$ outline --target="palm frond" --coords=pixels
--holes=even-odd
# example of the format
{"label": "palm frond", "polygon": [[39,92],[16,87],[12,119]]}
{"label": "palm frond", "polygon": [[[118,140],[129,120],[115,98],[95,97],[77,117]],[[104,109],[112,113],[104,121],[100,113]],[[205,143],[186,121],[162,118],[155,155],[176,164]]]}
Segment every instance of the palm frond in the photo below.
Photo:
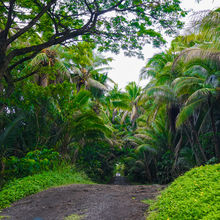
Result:
{"label": "palm frond", "polygon": [[119,108],[123,110],[131,109],[130,108],[130,107],[128,103],[123,101],[124,100],[113,100],[112,103],[114,107],[115,108]]}
{"label": "palm frond", "polygon": [[8,125],[0,136],[0,146],[3,146],[8,139],[8,138],[10,135],[10,134],[16,125],[23,119],[24,119],[24,117],[22,114],[20,115],[16,118]]}
{"label": "palm frond", "polygon": [[129,141],[135,144],[136,145],[138,145],[143,144],[143,140],[141,138],[132,136],[128,136],[124,138],[125,141]]}
{"label": "palm frond", "polygon": [[150,88],[146,90],[146,93],[150,96],[152,96],[156,93],[161,93],[165,94],[166,93],[173,94],[173,92],[171,88],[165,85],[166,86],[155,86]]}
{"label": "palm frond", "polygon": [[45,63],[49,63],[49,59],[47,55],[45,54],[47,53],[40,53],[38,54],[33,58],[29,64],[32,68],[33,67],[40,65],[39,64]]}
{"label": "palm frond", "polygon": [[203,104],[204,99],[200,99],[190,104],[185,106],[180,112],[177,117],[176,124],[176,126],[177,128],[181,126],[193,113],[201,104],[202,102]]}
{"label": "palm frond", "polygon": [[139,145],[136,149],[135,152],[137,153],[141,152],[146,151],[150,153],[155,154],[157,153],[157,149],[156,149],[150,145],[148,144],[141,144],[143,145]]}
{"label": "palm frond", "polygon": [[166,85],[164,86],[155,86],[150,88],[146,90],[146,92],[149,97],[153,97],[157,102],[157,104],[165,103],[176,102],[177,100],[176,96],[172,88]]}
{"label": "palm frond", "polygon": [[173,63],[172,70],[174,72],[177,65],[180,60],[183,60],[184,62],[188,62],[191,60],[195,59],[206,60],[210,62],[214,65],[216,66],[217,70],[220,70],[220,53],[219,51],[209,50],[205,50],[198,48],[190,48],[181,52],[178,56],[174,61]]}
{"label": "palm frond", "polygon": [[107,89],[107,87],[99,82],[100,81],[95,80],[91,78],[89,78],[87,82],[89,86],[90,87],[94,87],[98,89],[106,91]]}
{"label": "palm frond", "polygon": [[150,137],[145,134],[137,133],[139,134],[135,134],[134,136],[140,138],[147,140],[150,139],[148,138]]}
{"label": "palm frond", "polygon": [[90,98],[90,96],[91,96],[89,91],[81,89],[77,94],[74,99],[74,103],[79,106],[83,106],[87,103]]}
{"label": "palm frond", "polygon": [[176,79],[172,82],[172,84],[176,93],[180,95],[187,94],[188,94],[189,90],[191,90],[192,87],[196,85],[197,86],[201,84],[202,82],[203,84],[205,80],[200,78],[194,77],[180,77]]}
{"label": "palm frond", "polygon": [[196,100],[204,98],[204,99],[208,97],[211,93],[215,91],[214,89],[207,88],[203,88],[201,89],[200,89],[194,92],[187,100],[185,104],[187,105],[195,101]]}

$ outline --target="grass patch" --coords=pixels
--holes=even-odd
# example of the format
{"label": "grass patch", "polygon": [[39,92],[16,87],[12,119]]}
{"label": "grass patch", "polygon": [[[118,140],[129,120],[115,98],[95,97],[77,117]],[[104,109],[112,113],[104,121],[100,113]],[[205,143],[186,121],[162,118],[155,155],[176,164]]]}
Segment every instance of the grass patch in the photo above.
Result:
{"label": "grass patch", "polygon": [[178,177],[168,188],[164,190],[154,203],[150,207],[150,214],[147,219],[150,220],[174,220],[178,219],[197,220],[197,219],[204,220],[216,220],[220,219],[220,164],[216,164],[214,165],[208,165],[195,168],[189,171],[182,176]]}
{"label": "grass patch", "polygon": [[84,173],[80,172],[79,172],[74,168],[68,167],[64,167],[66,168],[61,168],[58,170],[49,171],[41,173],[42,174],[37,174],[12,181],[5,185],[0,192],[0,209],[2,209],[10,206],[10,204],[20,199],[32,194],[42,191],[51,187],[70,184],[90,184],[94,183],[90,180],[88,178]]}
{"label": "grass patch", "polygon": [[84,218],[86,216],[84,215],[72,214],[72,215],[65,217],[64,220],[80,220]]}
{"label": "grass patch", "polygon": [[0,216],[0,220],[4,220],[9,219],[11,218],[8,216]]}
{"label": "grass patch", "polygon": [[141,200],[141,202],[148,205],[152,205],[154,202],[154,200],[150,199],[144,199],[146,200]]}

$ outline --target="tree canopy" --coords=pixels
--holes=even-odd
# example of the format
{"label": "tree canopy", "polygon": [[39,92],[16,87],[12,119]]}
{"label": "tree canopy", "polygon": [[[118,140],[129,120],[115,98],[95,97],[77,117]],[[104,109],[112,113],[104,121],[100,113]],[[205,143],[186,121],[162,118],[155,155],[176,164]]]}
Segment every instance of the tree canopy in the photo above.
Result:
{"label": "tree canopy", "polygon": [[177,29],[182,27],[182,23],[179,19],[186,14],[180,7],[180,0],[161,1],[137,0],[79,0],[74,1],[68,0],[35,0],[31,1],[25,0],[2,0],[0,3],[0,81],[4,78],[9,85],[16,81],[16,76],[13,75],[13,70],[18,68],[28,60],[34,57],[43,49],[56,44],[64,44],[68,45],[75,44],[80,41],[84,41],[93,42],[97,44],[100,51],[110,50],[117,53],[121,48],[125,51],[127,55],[137,55],[142,56],[140,52],[144,44],[152,42],[155,47],[165,42],[161,34],[162,31],[168,34],[175,33]]}

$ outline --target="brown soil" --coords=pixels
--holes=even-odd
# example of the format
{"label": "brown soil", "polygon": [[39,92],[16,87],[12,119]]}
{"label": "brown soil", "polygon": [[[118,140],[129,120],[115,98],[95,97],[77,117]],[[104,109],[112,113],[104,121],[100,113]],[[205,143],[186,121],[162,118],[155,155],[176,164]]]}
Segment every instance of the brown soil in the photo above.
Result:
{"label": "brown soil", "polygon": [[92,185],[76,184],[56,188],[52,188],[34,195],[29,196],[15,203],[11,207],[4,210],[0,213],[1,216],[9,216],[11,220],[17,219],[18,220],[63,220],[68,216],[75,214],[82,216],[86,220],[140,220],[145,219],[144,215],[148,207],[149,206],[140,201],[146,199],[153,199],[163,187],[159,185],[99,185]]}

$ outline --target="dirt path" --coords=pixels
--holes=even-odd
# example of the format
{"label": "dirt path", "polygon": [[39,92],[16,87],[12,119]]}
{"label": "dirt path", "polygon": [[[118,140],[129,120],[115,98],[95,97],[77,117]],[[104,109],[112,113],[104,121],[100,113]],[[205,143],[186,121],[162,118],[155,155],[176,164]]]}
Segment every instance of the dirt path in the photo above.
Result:
{"label": "dirt path", "polygon": [[[91,185],[75,184],[77,185],[72,185],[55,188],[52,188],[34,195],[25,198],[13,204],[13,206],[2,211],[0,216],[9,216],[11,220],[17,219],[18,220],[63,220],[68,216],[75,214],[80,216],[86,220],[145,220],[144,214],[148,206],[140,201],[142,200],[154,198],[163,187],[158,185],[145,186],[137,185],[139,186],[129,185]],[[71,219],[75,220],[77,218],[68,218]]]}

